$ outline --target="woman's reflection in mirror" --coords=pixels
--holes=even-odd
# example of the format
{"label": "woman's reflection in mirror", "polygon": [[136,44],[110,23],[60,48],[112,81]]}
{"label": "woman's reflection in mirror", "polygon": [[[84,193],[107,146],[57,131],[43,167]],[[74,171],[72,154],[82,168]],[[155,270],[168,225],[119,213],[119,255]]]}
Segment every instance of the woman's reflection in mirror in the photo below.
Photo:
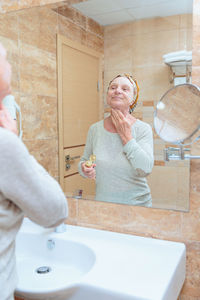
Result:
{"label": "woman's reflection in mirror", "polygon": [[[150,190],[146,180],[146,176],[151,173],[154,164],[153,151],[153,137],[150,125],[136,118],[131,114],[137,104],[139,93],[139,88],[137,82],[129,75],[119,75],[110,81],[107,92],[107,103],[111,110],[110,115],[104,119],[92,125],[89,130],[83,156],[82,157],[79,164],[79,172],[82,176],[96,180],[96,200],[134,205],[139,205],[148,207],[152,207],[152,200]],[[86,166],[86,162],[92,154],[96,156],[96,161],[89,167]]]}

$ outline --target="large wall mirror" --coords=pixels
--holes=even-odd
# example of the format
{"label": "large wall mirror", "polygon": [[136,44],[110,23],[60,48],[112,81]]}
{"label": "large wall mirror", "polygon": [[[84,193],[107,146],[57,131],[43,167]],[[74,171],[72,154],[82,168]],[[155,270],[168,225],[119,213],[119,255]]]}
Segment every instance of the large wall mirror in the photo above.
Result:
{"label": "large wall mirror", "polygon": [[[109,81],[116,75],[123,73],[130,73],[137,79],[140,89],[138,104],[133,114],[137,118],[153,126],[153,119],[154,111],[159,100],[166,91],[174,86],[173,73],[163,60],[163,55],[171,52],[192,50],[192,0],[161,0],[144,1],[130,0],[102,0],[70,1],[62,1],[52,4],[5,13],[1,13],[0,20],[1,33],[0,40],[8,50],[8,56],[13,68],[12,92],[22,111],[23,125],[23,139],[27,146],[33,154],[46,168],[53,176],[59,180],[58,166],[59,162],[59,145],[57,124],[61,116],[57,113],[58,93],[60,88],[57,79],[61,76],[68,76],[65,71],[71,68],[73,53],[61,50],[62,43],[68,46],[73,41],[70,47],[79,49],[80,55],[79,67],[83,60],[96,64],[95,72],[92,65],[85,73],[93,75],[88,78],[92,82],[95,76],[99,85],[97,89],[98,95],[94,92],[91,96],[98,96],[96,116],[97,120],[103,117],[104,107],[106,108],[106,92]],[[190,161],[164,161],[163,152],[165,147],[175,146],[161,140],[153,128],[154,142],[154,164],[153,171],[147,178],[151,190],[152,200],[152,207],[188,211],[189,205]],[[64,184],[66,195],[80,199],[94,199],[95,191],[95,181],[81,178],[77,169],[78,158],[83,152],[86,136],[80,136],[81,153],[77,152],[77,147],[63,149],[64,153],[63,162]],[[84,110],[84,101],[81,92],[85,90],[91,95],[86,86],[86,76],[81,72],[70,77],[67,82],[72,86],[71,78],[78,82],[80,87],[80,95],[71,105],[88,119],[94,108]],[[64,71],[57,70],[59,49],[71,58]],[[72,116],[69,105],[66,113],[68,120],[73,118],[78,124],[80,117],[78,113]],[[83,53],[87,52],[87,49],[91,49],[84,59],[81,59]],[[73,135],[73,125],[68,135]],[[104,75],[99,79],[99,72]],[[187,74],[181,74],[182,78]],[[80,133],[82,128],[79,124]],[[56,36],[60,36],[59,41]],[[103,56],[103,61],[99,61]],[[95,119],[91,119],[92,123]]]}

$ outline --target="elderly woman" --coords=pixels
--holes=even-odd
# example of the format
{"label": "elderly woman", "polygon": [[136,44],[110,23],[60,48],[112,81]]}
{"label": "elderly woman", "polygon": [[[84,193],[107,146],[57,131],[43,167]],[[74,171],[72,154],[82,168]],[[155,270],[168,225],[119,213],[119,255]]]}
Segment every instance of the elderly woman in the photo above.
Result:
{"label": "elderly woman", "polygon": [[[151,173],[154,161],[153,156],[153,140],[151,127],[146,123],[135,118],[131,114],[137,102],[139,89],[136,81],[134,81],[130,75],[119,75],[110,82],[107,93],[107,103],[111,109],[111,114],[106,118],[94,124],[90,127],[84,152],[79,164],[79,173],[84,177],[96,179],[96,200],[152,207],[152,201],[149,187],[147,183],[146,176]],[[87,161],[92,154],[96,156],[96,161],[88,168]]]}

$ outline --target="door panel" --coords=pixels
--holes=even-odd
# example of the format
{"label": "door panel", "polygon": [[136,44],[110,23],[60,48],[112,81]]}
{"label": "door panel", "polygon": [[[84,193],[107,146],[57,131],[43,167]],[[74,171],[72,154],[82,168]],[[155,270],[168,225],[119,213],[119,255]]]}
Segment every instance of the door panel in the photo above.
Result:
{"label": "door panel", "polygon": [[[78,164],[83,153],[84,147],[85,146],[80,146],[78,147],[66,149],[64,151],[64,157],[65,165],[64,176],[67,176],[72,174],[78,172]],[[78,157],[79,155],[79,159]]]}
{"label": "door panel", "polygon": [[75,42],[69,40],[64,37],[59,35],[58,38],[58,99],[59,121],[59,152],[60,182],[66,194],[77,194],[77,191],[82,190],[85,197],[87,193],[89,199],[95,192],[95,182],[92,180],[84,178],[77,174],[78,170],[77,166],[79,159],[69,162],[67,171],[65,159],[66,155],[70,155],[70,157],[78,156],[82,156],[84,149],[84,144],[86,143],[87,133],[90,125],[98,121],[103,114],[101,100],[102,91],[97,88],[102,86],[101,54],[98,53]]}
{"label": "door panel", "polygon": [[98,58],[92,56],[79,50],[72,48],[64,44],[63,49],[63,108],[64,130],[64,146],[71,146],[85,143],[88,129],[90,125],[98,120],[99,112],[99,103],[97,87],[99,71],[98,66],[99,62]]}

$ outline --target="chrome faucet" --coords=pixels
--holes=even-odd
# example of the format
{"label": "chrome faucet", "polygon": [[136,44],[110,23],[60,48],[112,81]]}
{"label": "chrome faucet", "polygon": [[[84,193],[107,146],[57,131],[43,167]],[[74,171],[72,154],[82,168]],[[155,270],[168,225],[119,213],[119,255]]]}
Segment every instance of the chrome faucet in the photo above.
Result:
{"label": "chrome faucet", "polygon": [[61,233],[66,232],[67,225],[64,223],[61,224],[56,227],[55,227],[54,231],[57,233]]}

